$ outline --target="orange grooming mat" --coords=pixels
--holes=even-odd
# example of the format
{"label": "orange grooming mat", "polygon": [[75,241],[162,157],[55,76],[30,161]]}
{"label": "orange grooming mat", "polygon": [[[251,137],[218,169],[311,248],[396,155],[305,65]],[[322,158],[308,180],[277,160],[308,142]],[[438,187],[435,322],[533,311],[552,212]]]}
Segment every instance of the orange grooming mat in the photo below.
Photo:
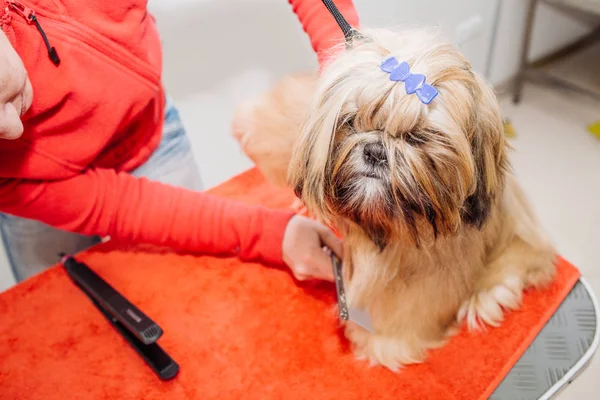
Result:
{"label": "orange grooming mat", "polygon": [[[335,309],[335,288],[329,283],[297,284],[287,271],[255,264],[245,264],[233,258],[183,255],[155,249],[128,248],[109,242],[77,256],[159,324],[166,331],[158,343],[180,364],[180,374],[170,381],[161,381],[71,281],[61,267],[55,267],[0,294],[0,396],[1,400],[140,399],[391,399],[487,399],[557,308],[579,278],[579,271],[562,259],[558,264],[558,276],[547,290],[526,292],[522,310],[509,313],[500,328],[474,333],[462,332],[443,348],[432,352],[424,364],[407,367],[396,374],[355,359],[339,327]],[[294,200],[292,193],[270,186],[254,168],[216,188],[211,192],[251,203],[288,208]]]}

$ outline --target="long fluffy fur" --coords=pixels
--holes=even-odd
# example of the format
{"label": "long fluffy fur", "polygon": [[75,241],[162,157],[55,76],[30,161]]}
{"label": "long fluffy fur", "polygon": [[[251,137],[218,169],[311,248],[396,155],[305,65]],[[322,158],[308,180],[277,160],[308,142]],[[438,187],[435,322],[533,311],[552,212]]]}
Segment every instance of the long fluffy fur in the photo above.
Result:
{"label": "long fluffy fur", "polygon": [[[544,285],[553,278],[555,250],[540,228],[522,192],[510,171],[499,106],[491,88],[471,67],[466,59],[448,42],[432,31],[417,28],[397,31],[375,30],[362,32],[363,37],[325,67],[322,76],[289,78],[237,115],[244,122],[242,146],[272,181],[283,185],[283,174],[289,174],[289,184],[313,214],[337,227],[344,235],[344,260],[348,304],[368,309],[374,322],[375,335],[349,323],[345,331],[358,356],[394,370],[402,365],[424,361],[427,349],[442,345],[464,319],[471,330],[483,324],[498,326],[506,310],[518,308],[524,288]],[[423,73],[440,94],[427,106],[414,95],[407,95],[403,83],[393,82],[378,66],[389,55],[410,63],[412,73]],[[374,153],[366,150],[370,146],[379,149]]]}

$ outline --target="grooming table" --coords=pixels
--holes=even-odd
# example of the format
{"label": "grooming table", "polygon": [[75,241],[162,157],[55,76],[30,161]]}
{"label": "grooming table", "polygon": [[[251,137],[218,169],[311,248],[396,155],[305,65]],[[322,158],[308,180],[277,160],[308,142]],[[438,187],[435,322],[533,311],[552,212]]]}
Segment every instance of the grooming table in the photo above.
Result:
{"label": "grooming table", "polygon": [[[425,363],[405,368],[399,374],[355,360],[339,326],[335,309],[335,287],[326,282],[296,283],[287,270],[226,258],[178,254],[162,249],[133,247],[107,242],[77,256],[163,327],[165,333],[158,343],[180,364],[180,374],[170,381],[161,382],[73,283],[61,267],[52,268],[0,294],[0,400],[54,400],[77,399],[133,400],[172,399],[335,399],[508,399],[512,400],[546,398],[570,381],[593,354],[598,344],[596,301],[577,270],[562,258],[558,263],[558,275],[551,286],[541,291],[526,291],[521,310],[508,313],[501,327],[480,332],[461,332],[444,347],[431,352]],[[273,207],[290,207],[294,194],[270,186],[255,168],[210,191],[214,194]]]}
{"label": "grooming table", "polygon": [[598,301],[590,287],[584,279],[580,278],[566,298],[529,347],[492,395],[489,400],[511,400],[550,399],[572,381],[588,364],[598,347],[599,343],[598,318]]}

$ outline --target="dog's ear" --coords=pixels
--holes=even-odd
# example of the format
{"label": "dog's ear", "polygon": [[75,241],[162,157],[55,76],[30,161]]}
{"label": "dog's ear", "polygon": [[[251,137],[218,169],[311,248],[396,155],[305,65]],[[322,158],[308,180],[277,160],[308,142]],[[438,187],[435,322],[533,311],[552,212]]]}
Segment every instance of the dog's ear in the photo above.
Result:
{"label": "dog's ear", "polygon": [[289,165],[288,174],[288,183],[293,189],[294,193],[299,199],[303,198],[306,174],[308,172],[310,160],[309,159],[310,155],[303,152],[303,150],[298,149],[299,144],[298,142],[293,152],[292,159]]}
{"label": "dog's ear", "polygon": [[313,100],[307,104],[307,110],[304,114],[304,120],[299,128],[301,133],[295,143],[288,171],[288,183],[310,212],[326,223],[331,223],[332,212],[330,205],[326,200],[333,190],[330,160],[330,154],[334,145],[335,133],[339,125],[339,116],[346,97],[344,96],[345,92],[339,93],[338,86],[342,80],[338,79],[330,86],[321,87],[318,83],[311,96]]}
{"label": "dog's ear", "polygon": [[477,228],[481,229],[487,220],[492,208],[492,203],[497,195],[502,190],[504,183],[504,175],[507,168],[507,160],[506,155],[507,145],[503,130],[503,121],[498,102],[492,88],[479,76],[475,75],[476,87],[475,92],[481,95],[475,99],[475,106],[468,132],[475,169],[476,177],[472,194],[466,199],[462,213],[462,218],[464,222]]}
{"label": "dog's ear", "polygon": [[301,199],[303,198],[305,182],[310,165],[310,145],[306,139],[301,136],[305,132],[303,132],[294,145],[292,152],[292,156],[289,165],[288,164],[287,177],[288,185],[292,188],[296,196]]}
{"label": "dog's ear", "polygon": [[328,220],[325,199],[325,188],[327,181],[325,172],[328,160],[329,146],[329,135],[323,134],[322,118],[315,118],[309,114],[301,130],[301,134],[294,146],[288,170],[288,184],[294,191],[297,197],[301,199],[309,211],[323,219]]}

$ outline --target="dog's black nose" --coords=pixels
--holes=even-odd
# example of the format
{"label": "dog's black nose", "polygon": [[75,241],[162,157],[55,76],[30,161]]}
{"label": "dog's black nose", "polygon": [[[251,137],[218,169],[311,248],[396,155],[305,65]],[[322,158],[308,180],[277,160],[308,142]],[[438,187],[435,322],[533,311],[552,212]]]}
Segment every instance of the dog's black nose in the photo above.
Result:
{"label": "dog's black nose", "polygon": [[387,162],[387,158],[385,149],[382,143],[378,142],[369,143],[364,146],[363,155],[364,161],[368,164],[374,166],[382,165]]}

